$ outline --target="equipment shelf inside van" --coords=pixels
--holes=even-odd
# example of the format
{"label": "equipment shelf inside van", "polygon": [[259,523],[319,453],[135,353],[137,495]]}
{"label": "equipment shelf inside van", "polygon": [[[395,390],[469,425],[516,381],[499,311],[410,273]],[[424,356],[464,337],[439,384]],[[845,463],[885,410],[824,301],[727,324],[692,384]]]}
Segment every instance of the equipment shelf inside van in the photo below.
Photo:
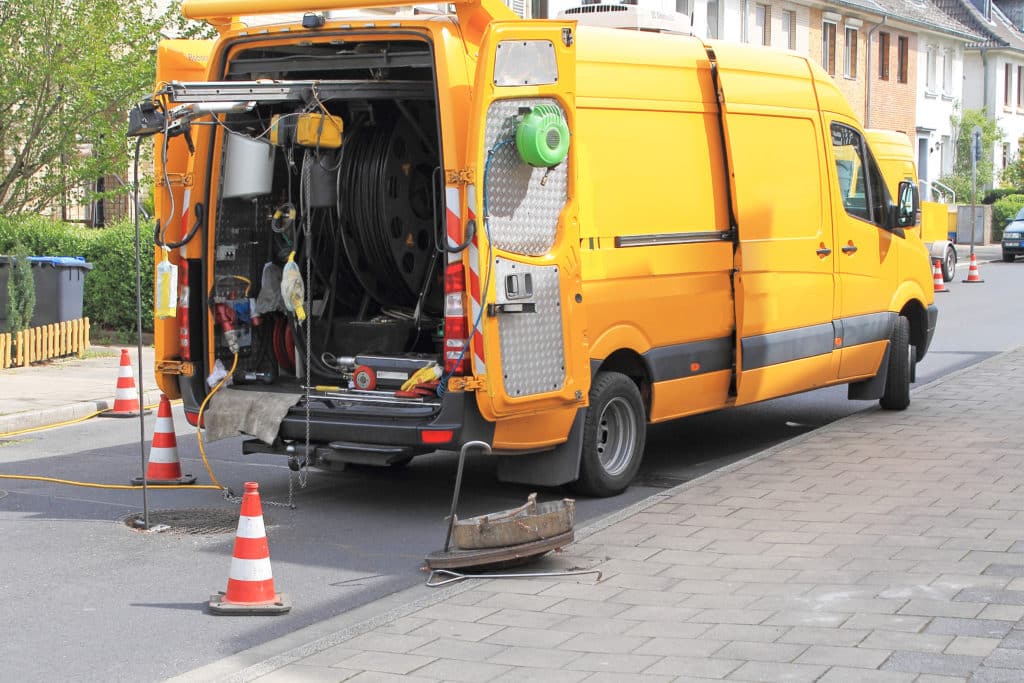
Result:
{"label": "equipment shelf inside van", "polygon": [[[443,193],[432,53],[427,42],[413,40],[353,41],[246,48],[232,59],[227,75],[242,82],[238,94],[256,104],[250,111],[226,115],[217,207],[212,211],[214,288],[210,300],[217,322],[216,355],[240,354],[234,382],[291,391],[299,390],[308,370],[312,384],[338,386],[343,392],[350,377],[368,400],[378,388],[393,402],[395,393],[414,371],[442,359],[443,267],[435,232]],[[277,292],[288,290],[289,278],[308,289],[308,326],[280,310]],[[175,95],[179,102],[204,89],[198,83]],[[253,291],[258,291],[251,313],[245,309]],[[263,88],[258,81],[270,77],[275,83]]]}

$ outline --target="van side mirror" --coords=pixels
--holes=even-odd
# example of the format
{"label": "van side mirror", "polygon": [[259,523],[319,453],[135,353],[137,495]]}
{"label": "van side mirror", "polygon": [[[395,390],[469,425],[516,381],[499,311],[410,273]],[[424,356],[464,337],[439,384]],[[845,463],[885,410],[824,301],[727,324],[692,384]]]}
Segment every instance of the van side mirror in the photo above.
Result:
{"label": "van side mirror", "polygon": [[920,208],[920,202],[918,190],[916,183],[905,180],[898,184],[898,199],[889,227],[897,235],[904,236],[903,231],[898,229],[915,226]]}

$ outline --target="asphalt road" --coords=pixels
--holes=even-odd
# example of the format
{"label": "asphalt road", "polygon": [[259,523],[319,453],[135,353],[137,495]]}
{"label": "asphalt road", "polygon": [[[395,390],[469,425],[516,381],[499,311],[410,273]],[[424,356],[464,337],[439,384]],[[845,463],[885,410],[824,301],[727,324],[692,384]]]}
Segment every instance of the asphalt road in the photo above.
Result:
{"label": "asphalt road", "polygon": [[[239,438],[209,444],[207,451],[217,477],[238,491],[245,480],[260,481],[275,581],[294,601],[292,613],[281,617],[230,618],[209,616],[203,609],[210,594],[225,589],[238,507],[210,491],[149,491],[149,506],[156,518],[165,510],[192,514],[199,524],[229,526],[219,533],[155,534],[131,530],[122,520],[142,510],[140,493],[0,480],[0,536],[3,546],[0,581],[6,627],[0,642],[0,678],[7,680],[145,681],[162,680],[345,613],[422,582],[422,557],[442,546],[457,456],[447,452],[419,458],[403,471],[356,469],[337,474],[310,473],[304,489],[279,458],[240,455]],[[645,461],[636,485],[617,498],[577,501],[579,527],[663,489],[687,480],[855,411],[876,409],[873,403],[848,402],[841,386],[652,427]],[[939,294],[940,324],[932,349],[918,368],[918,382],[926,382],[1024,342],[1023,264],[982,263],[983,284],[962,284],[967,264],[965,260],[949,294]],[[40,475],[121,484],[139,472],[141,457],[136,421],[94,421],[0,442],[0,473]],[[468,460],[459,510],[464,517],[521,504],[530,489],[496,483],[493,462],[479,456]],[[182,465],[206,481],[196,442],[179,412],[175,415]],[[288,500],[291,480],[295,509],[274,504]],[[540,498],[555,499],[568,493],[548,490]]]}

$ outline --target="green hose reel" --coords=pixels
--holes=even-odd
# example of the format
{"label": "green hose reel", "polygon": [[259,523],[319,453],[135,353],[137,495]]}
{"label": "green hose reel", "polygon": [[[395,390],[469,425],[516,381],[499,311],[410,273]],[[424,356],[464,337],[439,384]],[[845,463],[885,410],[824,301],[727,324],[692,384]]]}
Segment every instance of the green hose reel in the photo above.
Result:
{"label": "green hose reel", "polygon": [[569,146],[569,129],[558,107],[552,104],[542,104],[532,108],[518,125],[515,134],[516,146],[520,156],[525,163],[535,167],[554,167],[566,159]]}

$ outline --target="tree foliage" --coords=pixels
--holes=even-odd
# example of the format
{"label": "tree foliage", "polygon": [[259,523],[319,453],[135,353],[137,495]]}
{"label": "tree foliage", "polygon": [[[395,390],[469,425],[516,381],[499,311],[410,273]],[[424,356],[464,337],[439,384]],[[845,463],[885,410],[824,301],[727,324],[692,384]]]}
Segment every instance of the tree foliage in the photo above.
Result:
{"label": "tree foliage", "polygon": [[956,193],[958,201],[967,203],[971,201],[973,187],[972,176],[971,144],[972,130],[976,125],[982,128],[982,148],[981,158],[977,163],[977,185],[979,201],[985,189],[992,186],[994,171],[994,146],[1003,138],[1003,132],[995,121],[990,119],[985,109],[969,109],[950,117],[954,133],[955,157],[953,172],[941,178],[941,182],[952,188]]}
{"label": "tree foliage", "polygon": [[109,173],[125,174],[130,154],[125,139],[126,111],[152,88],[155,61],[151,49],[156,44],[165,18],[156,16],[151,0],[128,2],[121,0],[0,0],[0,213],[36,212],[69,190]]}

